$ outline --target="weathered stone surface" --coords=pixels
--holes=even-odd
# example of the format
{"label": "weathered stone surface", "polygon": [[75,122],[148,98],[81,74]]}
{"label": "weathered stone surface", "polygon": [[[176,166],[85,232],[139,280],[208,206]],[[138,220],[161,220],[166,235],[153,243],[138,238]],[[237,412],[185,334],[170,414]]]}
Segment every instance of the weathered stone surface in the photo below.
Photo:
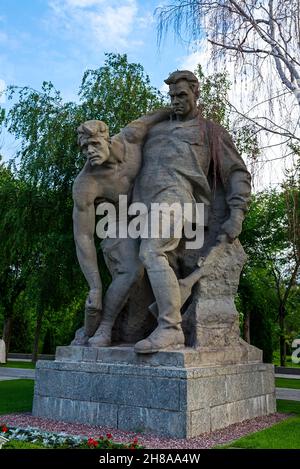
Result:
{"label": "weathered stone surface", "polygon": [[186,436],[190,438],[195,437],[203,433],[210,432],[211,430],[211,412],[209,407],[207,407],[202,409],[194,411],[188,412],[189,419],[188,420],[188,424]]}
{"label": "weathered stone surface", "polygon": [[211,431],[217,430],[218,429],[223,428],[229,425],[228,407],[227,403],[222,405],[216,406],[211,407],[210,412],[211,410]]}
{"label": "weathered stone surface", "polygon": [[165,436],[171,436],[181,438],[187,437],[187,416],[186,412],[174,412],[160,409],[160,410],[151,408],[127,406],[120,406],[118,416],[118,426],[124,430],[148,432],[158,434]]}
{"label": "weathered stone surface", "polygon": [[212,376],[204,378],[192,379],[188,380],[187,383],[186,398],[185,402],[188,407],[188,410],[197,410],[201,408],[213,405],[216,405],[227,402],[226,389],[226,376],[224,375],[222,376]]}
{"label": "weathered stone surface", "polygon": [[[148,365],[142,364],[120,362],[120,350],[117,351],[115,363],[98,362],[98,354],[87,355],[86,358],[96,361],[71,361],[69,353],[59,350],[60,358],[67,357],[65,361],[39,361],[37,365],[34,404],[33,411],[34,415],[63,420],[113,426],[122,429],[135,431],[142,430],[164,435],[182,437],[190,437],[254,417],[275,412],[274,369],[272,365],[257,363],[226,364],[220,365],[178,366],[177,354],[183,359],[186,353],[189,357],[189,363],[194,363],[189,352],[164,352],[171,357],[166,360],[174,360],[175,366],[157,366],[148,355]],[[157,354],[156,361],[162,358]]]}
{"label": "weathered stone surface", "polygon": [[118,406],[110,404],[91,402],[54,397],[35,395],[33,406],[33,415],[37,415],[41,417],[65,421],[86,423],[96,425],[102,425],[111,426],[117,428],[118,416]]}
{"label": "weathered stone surface", "polygon": [[237,401],[253,396],[259,396],[263,394],[262,378],[262,374],[259,372],[251,372],[242,374],[228,375],[226,377],[226,388],[227,398],[229,402]]}
{"label": "weathered stone surface", "polygon": [[196,349],[187,347],[180,350],[164,351],[153,354],[136,354],[131,346],[119,346],[92,348],[75,346],[57,347],[56,356],[56,361],[69,362],[84,361],[102,363],[125,363],[133,365],[179,367],[188,368],[203,365],[218,365],[255,362],[261,362],[261,351],[241,340],[235,344],[225,347],[199,347]]}

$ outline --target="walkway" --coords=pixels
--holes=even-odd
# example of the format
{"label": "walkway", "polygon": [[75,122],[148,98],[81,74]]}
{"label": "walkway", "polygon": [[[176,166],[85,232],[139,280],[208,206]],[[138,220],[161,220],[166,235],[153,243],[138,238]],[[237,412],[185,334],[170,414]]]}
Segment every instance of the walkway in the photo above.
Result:
{"label": "walkway", "polygon": [[0,367],[0,381],[6,380],[19,379],[34,379],[35,375],[35,370],[33,369],[12,368],[10,368]]}
{"label": "walkway", "polygon": [[280,388],[276,388],[276,399],[291,400],[296,401],[300,401],[300,389]]}

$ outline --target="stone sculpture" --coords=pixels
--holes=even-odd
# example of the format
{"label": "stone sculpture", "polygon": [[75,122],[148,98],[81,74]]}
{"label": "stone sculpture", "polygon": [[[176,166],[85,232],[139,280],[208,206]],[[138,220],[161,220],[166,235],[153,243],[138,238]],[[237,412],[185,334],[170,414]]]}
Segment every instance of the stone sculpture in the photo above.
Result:
{"label": "stone sculpture", "polygon": [[[250,194],[250,176],[229,135],[221,126],[203,119],[197,106],[199,94],[199,84],[195,75],[188,71],[175,71],[167,80],[172,109],[165,109],[144,117],[130,124],[109,142],[108,130],[104,123],[97,121],[88,122],[79,127],[79,140],[82,150],[87,156],[87,163],[74,183],[74,230],[78,259],[90,287],[90,291],[86,306],[86,318],[84,334],[78,335],[73,344],[86,344],[88,337],[90,346],[107,346],[111,344],[111,331],[117,316],[126,302],[132,285],[142,278],[145,268],[156,302],[150,310],[157,318],[157,326],[151,334],[136,343],[135,348],[136,353],[151,353],[170,348],[179,348],[186,344],[210,343],[214,335],[217,340],[226,331],[225,337],[238,338],[237,313],[232,300],[237,288],[239,275],[245,260],[245,256],[237,238],[240,233]],[[117,204],[119,194],[128,194],[133,187],[132,202],[142,202],[146,207],[145,217],[151,222],[153,203],[184,204],[204,203],[209,214],[203,249],[196,252],[180,252],[181,237],[174,236],[140,239],[105,239],[103,245],[104,255],[113,277],[113,282],[105,297],[103,310],[101,315],[101,284],[93,238],[95,227],[95,204],[101,198]],[[175,255],[180,259],[183,273],[188,272],[187,278],[181,279],[169,258]],[[182,306],[189,298],[192,303],[182,317]],[[190,292],[194,284],[197,294],[187,295],[187,284]],[[204,265],[198,267],[201,258]]]}
{"label": "stone sculpture", "polygon": [[[106,425],[128,431],[141,430],[173,437],[188,438],[219,429],[244,420],[270,414],[276,411],[273,365],[262,363],[262,352],[239,338],[239,320],[234,300],[246,255],[238,239],[250,196],[250,176],[225,129],[216,124],[203,119],[197,105],[199,85],[195,75],[188,71],[176,71],[166,81],[170,88],[171,108],[157,111],[131,123],[110,140],[107,127],[103,122],[89,121],[79,127],[79,142],[88,160],[74,183],[74,233],[79,262],[90,288],[86,304],[85,327],[78,331],[72,345],[57,347],[55,361],[39,361],[37,365],[33,409],[34,416],[99,425]],[[95,216],[104,201],[117,210],[118,216],[112,224],[109,238],[102,240],[102,249],[113,279],[101,305],[101,285],[94,242]],[[144,227],[150,226],[150,236],[130,237],[122,238],[120,230],[131,226],[132,219],[121,211],[120,195],[128,195],[129,201],[144,207],[139,220]],[[185,229],[188,224],[197,221],[196,210],[192,210],[192,218],[183,210],[169,217],[168,207],[175,202],[178,206],[204,204],[204,228],[203,245],[191,245],[191,236]],[[165,232],[161,223],[166,219],[183,229]],[[154,203],[164,203],[157,224],[153,223]],[[117,221],[119,230],[114,237]],[[152,234],[153,225],[158,231]]]}

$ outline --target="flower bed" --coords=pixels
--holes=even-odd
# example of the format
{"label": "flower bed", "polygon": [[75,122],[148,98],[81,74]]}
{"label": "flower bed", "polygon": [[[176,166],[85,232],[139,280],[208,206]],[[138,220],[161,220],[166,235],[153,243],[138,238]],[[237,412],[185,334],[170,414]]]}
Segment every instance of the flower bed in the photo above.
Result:
{"label": "flower bed", "polygon": [[25,429],[16,427],[8,427],[4,423],[0,427],[0,434],[9,440],[9,442],[14,441],[19,441],[31,443],[34,443],[45,446],[47,448],[52,448],[95,449],[136,449],[141,448],[136,437],[131,442],[125,443],[121,443],[113,441],[113,437],[111,433],[97,437],[90,437],[75,435],[69,435],[64,432],[57,433],[39,430],[38,428],[29,427]]}

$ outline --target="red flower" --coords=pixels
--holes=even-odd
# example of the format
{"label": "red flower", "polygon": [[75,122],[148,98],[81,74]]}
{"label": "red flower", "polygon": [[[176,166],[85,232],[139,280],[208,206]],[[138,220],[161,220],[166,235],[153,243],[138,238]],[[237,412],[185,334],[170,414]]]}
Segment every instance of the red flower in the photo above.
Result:
{"label": "red flower", "polygon": [[136,445],[138,444],[138,439],[136,436],[133,441],[133,444]]}
{"label": "red flower", "polygon": [[102,435],[98,438],[101,440],[105,439],[104,438]]}
{"label": "red flower", "polygon": [[94,448],[98,446],[98,442],[92,438],[89,438],[87,442],[87,444],[90,448],[94,447]]}
{"label": "red flower", "polygon": [[108,439],[111,439],[112,438],[112,434],[111,433],[107,433],[106,435]]}
{"label": "red flower", "polygon": [[6,425],[4,425],[1,427],[1,431],[4,433],[8,432],[8,429]]}

